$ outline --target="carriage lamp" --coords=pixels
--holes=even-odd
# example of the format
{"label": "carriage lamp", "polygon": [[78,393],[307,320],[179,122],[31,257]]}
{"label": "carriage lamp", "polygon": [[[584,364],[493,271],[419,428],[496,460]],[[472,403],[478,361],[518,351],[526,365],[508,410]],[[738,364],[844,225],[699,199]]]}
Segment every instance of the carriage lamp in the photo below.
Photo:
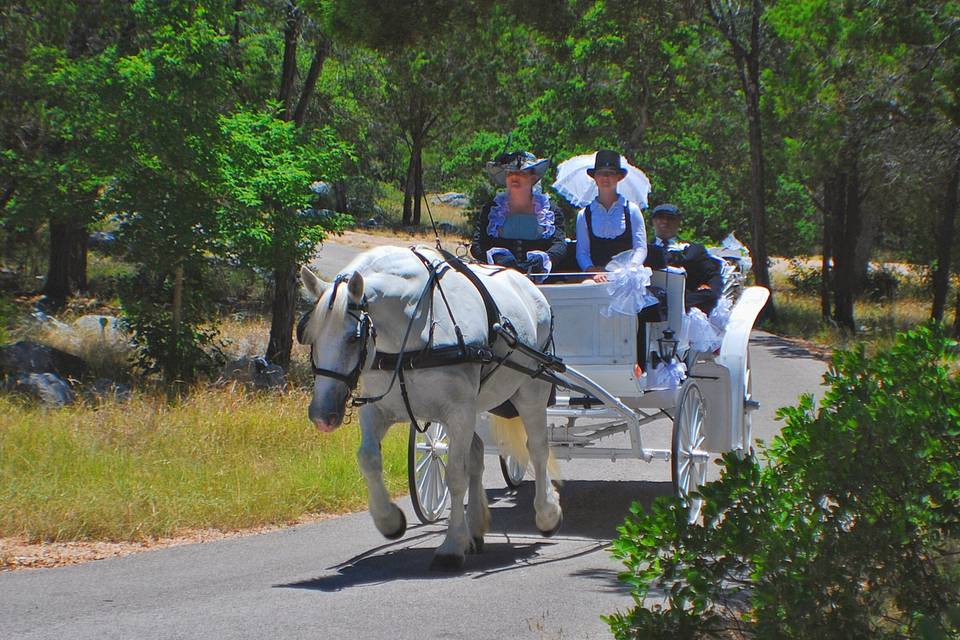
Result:
{"label": "carriage lamp", "polygon": [[675,359],[679,342],[679,341],[674,338],[674,332],[670,329],[664,329],[662,337],[657,339],[659,353],[662,360],[669,363]]}

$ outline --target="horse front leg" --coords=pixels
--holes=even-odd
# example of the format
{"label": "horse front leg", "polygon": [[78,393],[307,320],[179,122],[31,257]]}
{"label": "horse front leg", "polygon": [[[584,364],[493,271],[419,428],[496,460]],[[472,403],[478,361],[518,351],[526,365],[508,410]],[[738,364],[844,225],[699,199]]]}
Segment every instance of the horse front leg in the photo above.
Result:
{"label": "horse front leg", "polygon": [[562,523],[562,513],[558,494],[552,483],[548,472],[549,446],[547,432],[546,410],[550,392],[550,386],[540,381],[532,381],[522,386],[514,396],[513,401],[523,422],[527,435],[527,446],[535,474],[535,494],[534,505],[536,526],[543,535],[548,537],[554,535],[559,529]]}
{"label": "horse front leg", "polygon": [[401,509],[391,501],[390,496],[383,479],[381,442],[390,424],[374,405],[366,405],[360,408],[361,444],[357,454],[358,463],[368,489],[368,504],[370,513],[378,530],[387,538],[392,540],[400,538],[405,532],[407,524],[406,519]]}
{"label": "horse front leg", "polygon": [[459,571],[464,565],[466,551],[471,547],[471,532],[468,526],[464,505],[470,469],[471,446],[475,427],[475,412],[458,411],[457,413],[447,416],[446,423],[450,433],[446,479],[450,494],[451,505],[446,537],[435,553],[430,569],[449,571]]}

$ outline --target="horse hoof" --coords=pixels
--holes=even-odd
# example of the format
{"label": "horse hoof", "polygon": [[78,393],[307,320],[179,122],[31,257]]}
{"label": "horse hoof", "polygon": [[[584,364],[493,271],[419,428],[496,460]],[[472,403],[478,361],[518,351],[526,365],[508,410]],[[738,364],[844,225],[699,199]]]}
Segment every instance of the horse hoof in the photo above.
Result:
{"label": "horse hoof", "polygon": [[545,537],[551,537],[557,533],[561,527],[563,521],[562,512],[559,517],[555,526],[551,530],[546,530],[540,529],[541,535]]}
{"label": "horse hoof", "polygon": [[405,533],[407,526],[407,522],[404,514],[402,510],[396,507],[397,512],[399,513],[401,522],[399,528],[395,531],[391,533],[382,533],[388,540],[396,540],[402,537]]}
{"label": "horse hoof", "polygon": [[436,554],[433,558],[429,568],[434,571],[454,572],[462,570],[465,562],[464,556],[460,555],[444,555]]}
{"label": "horse hoof", "polygon": [[468,552],[468,553],[475,554],[479,554],[483,552],[484,548],[484,541],[483,537],[476,537],[472,539]]}

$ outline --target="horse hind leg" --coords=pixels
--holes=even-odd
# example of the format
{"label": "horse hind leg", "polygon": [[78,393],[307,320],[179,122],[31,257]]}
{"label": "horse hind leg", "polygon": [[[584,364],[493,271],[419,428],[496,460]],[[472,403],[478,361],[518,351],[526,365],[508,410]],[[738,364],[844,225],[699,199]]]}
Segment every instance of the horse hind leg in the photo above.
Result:
{"label": "horse hind leg", "polygon": [[367,486],[369,511],[377,528],[387,539],[393,540],[404,536],[407,524],[403,511],[392,501],[383,480],[381,442],[390,425],[380,414],[372,404],[361,408],[360,414],[361,432],[361,444],[357,454],[358,464]]}
{"label": "horse hind leg", "polygon": [[467,520],[471,539],[471,549],[477,553],[483,552],[484,536],[489,528],[489,511],[487,498],[483,483],[484,457],[484,445],[482,439],[474,432],[470,450]]}
{"label": "horse hind leg", "polygon": [[558,493],[552,483],[548,472],[549,450],[547,431],[546,410],[550,392],[550,386],[542,381],[532,380],[519,388],[512,400],[523,422],[527,435],[527,447],[534,470],[535,478],[535,492],[534,505],[536,526],[543,535],[548,537],[554,535],[559,529],[562,523],[562,512]]}

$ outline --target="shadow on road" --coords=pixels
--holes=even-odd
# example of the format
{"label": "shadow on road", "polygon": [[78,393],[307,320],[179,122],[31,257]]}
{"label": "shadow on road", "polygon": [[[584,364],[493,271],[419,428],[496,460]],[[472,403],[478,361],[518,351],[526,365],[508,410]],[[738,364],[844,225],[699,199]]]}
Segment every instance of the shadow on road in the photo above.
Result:
{"label": "shadow on road", "polygon": [[[635,499],[647,509],[657,497],[670,494],[672,490],[670,482],[567,481],[560,490],[564,512],[564,522],[559,533],[553,538],[542,538],[534,523],[533,510],[534,484],[527,480],[519,488],[487,490],[491,511],[491,525],[482,554],[468,555],[463,573],[447,573],[429,570],[429,566],[436,548],[442,542],[446,521],[428,525],[411,526],[403,539],[373,548],[328,569],[331,573],[311,579],[274,586],[279,587],[333,592],[356,586],[376,584],[397,580],[433,580],[466,577],[478,579],[503,572],[542,564],[559,562],[606,550]],[[594,570],[588,576],[604,589],[623,591],[614,571]]]}
{"label": "shadow on road", "polygon": [[[564,520],[560,533],[565,536],[573,536],[604,541],[612,540],[617,534],[616,528],[622,523],[633,501],[637,501],[647,510],[656,498],[673,492],[671,482],[572,480],[563,483],[559,490]],[[495,533],[539,535],[534,522],[534,482],[526,481],[517,489],[507,489],[487,490],[492,519],[490,530]]]}
{"label": "shadow on road", "polygon": [[768,349],[774,357],[783,358],[801,358],[817,360],[829,362],[831,357],[825,352],[820,352],[812,350],[801,344],[773,335],[765,335],[759,336],[755,335],[750,339],[750,344],[764,347]]}

